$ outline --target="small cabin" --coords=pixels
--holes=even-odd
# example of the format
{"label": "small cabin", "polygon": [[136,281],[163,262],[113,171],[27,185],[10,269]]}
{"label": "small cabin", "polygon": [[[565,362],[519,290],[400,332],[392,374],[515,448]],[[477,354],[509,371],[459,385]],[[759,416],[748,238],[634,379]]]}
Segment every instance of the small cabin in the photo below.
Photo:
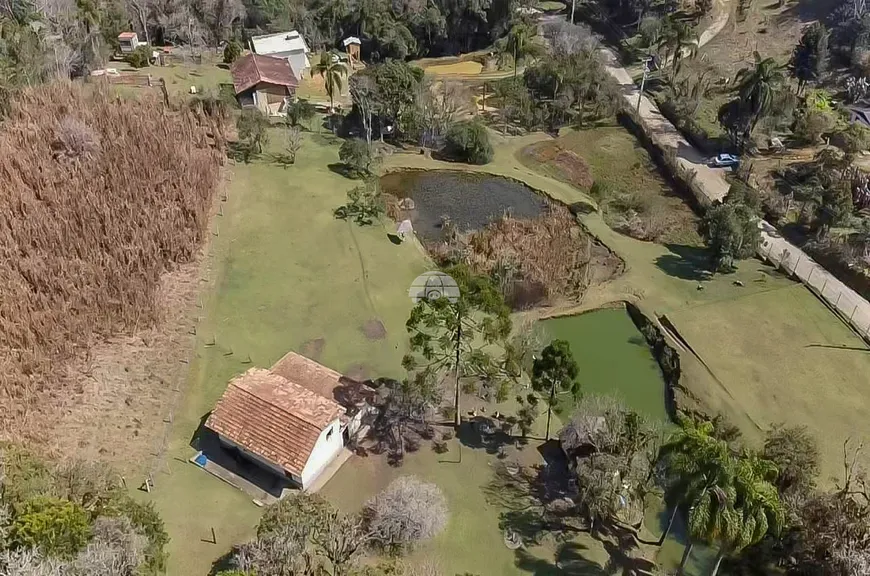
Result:
{"label": "small cabin", "polygon": [[118,35],[118,41],[121,53],[127,54],[133,52],[140,44],[138,36],[135,32],[124,32]]}

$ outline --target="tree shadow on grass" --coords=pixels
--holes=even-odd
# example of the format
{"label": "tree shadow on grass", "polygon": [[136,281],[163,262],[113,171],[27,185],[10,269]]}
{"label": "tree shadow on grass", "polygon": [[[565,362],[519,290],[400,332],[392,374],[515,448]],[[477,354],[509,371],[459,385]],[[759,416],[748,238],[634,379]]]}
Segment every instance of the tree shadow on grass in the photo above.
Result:
{"label": "tree shadow on grass", "polygon": [[670,253],[658,257],[655,262],[656,266],[670,276],[686,280],[696,281],[709,280],[712,276],[709,266],[709,253],[706,249],[672,244],[666,245]]}
{"label": "tree shadow on grass", "polygon": [[526,550],[521,548],[515,552],[515,563],[518,568],[537,576],[607,576],[607,572],[596,562],[586,559],[582,553],[589,549],[581,544],[574,542],[567,542],[560,545],[557,550],[553,561],[534,556]]}

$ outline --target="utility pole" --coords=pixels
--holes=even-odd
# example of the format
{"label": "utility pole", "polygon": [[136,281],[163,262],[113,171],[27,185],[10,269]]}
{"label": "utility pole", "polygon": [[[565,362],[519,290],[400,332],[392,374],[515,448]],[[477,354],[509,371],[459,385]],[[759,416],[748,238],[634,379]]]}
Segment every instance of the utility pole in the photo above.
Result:
{"label": "utility pole", "polygon": [[636,107],[636,113],[639,114],[641,101],[643,95],[645,84],[649,70],[649,62],[653,60],[651,56],[647,56],[643,61],[643,75],[638,96]]}

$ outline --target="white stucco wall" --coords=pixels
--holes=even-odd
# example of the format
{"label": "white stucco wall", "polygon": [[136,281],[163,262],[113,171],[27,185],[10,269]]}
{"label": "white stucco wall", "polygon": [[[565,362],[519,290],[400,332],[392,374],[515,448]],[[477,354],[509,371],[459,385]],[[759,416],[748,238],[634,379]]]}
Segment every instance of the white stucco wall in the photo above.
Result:
{"label": "white stucco wall", "polygon": [[303,489],[308,489],[317,477],[330,462],[339,454],[343,447],[344,443],[340,422],[337,418],[326,428],[321,433],[303,470],[302,477],[302,485]]}

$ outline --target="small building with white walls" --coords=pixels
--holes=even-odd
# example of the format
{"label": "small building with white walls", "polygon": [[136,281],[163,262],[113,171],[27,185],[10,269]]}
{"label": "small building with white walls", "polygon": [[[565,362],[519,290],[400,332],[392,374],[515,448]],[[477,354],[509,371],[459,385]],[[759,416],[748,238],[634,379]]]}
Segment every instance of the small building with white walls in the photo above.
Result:
{"label": "small building with white walls", "polygon": [[321,474],[341,454],[346,442],[357,436],[363,416],[371,410],[366,399],[369,388],[301,355],[290,351],[270,369],[252,368],[231,380],[226,390],[204,425],[217,434],[222,446],[233,451],[262,468],[286,479],[304,490],[311,488]]}
{"label": "small building with white walls", "polygon": [[297,80],[302,78],[306,71],[310,69],[310,63],[308,57],[309,49],[304,39],[297,30],[265,35],[255,36],[250,39],[250,46],[252,51],[257,54],[285,58],[289,61]]}
{"label": "small building with white walls", "polygon": [[138,35],[134,32],[122,32],[117,36],[118,43],[121,53],[126,54],[133,52],[140,44],[138,39]]}

